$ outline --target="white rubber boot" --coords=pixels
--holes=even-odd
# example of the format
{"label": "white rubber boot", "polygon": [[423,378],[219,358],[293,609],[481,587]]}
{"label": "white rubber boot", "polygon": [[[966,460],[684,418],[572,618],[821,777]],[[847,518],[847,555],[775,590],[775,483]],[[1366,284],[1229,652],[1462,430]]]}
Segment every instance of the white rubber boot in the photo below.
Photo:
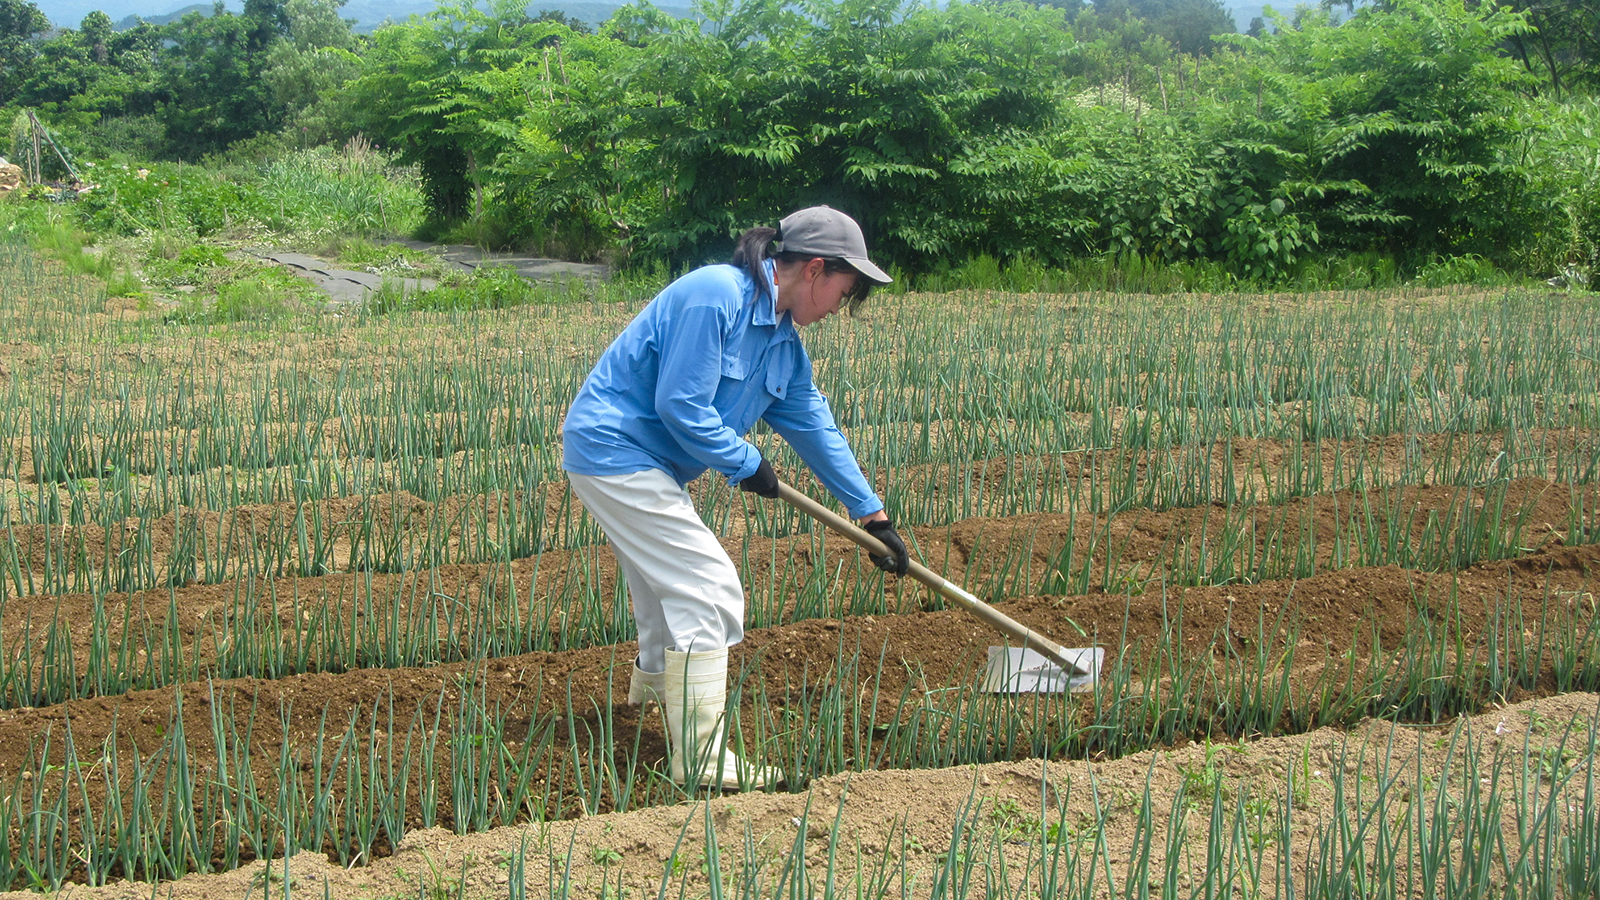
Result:
{"label": "white rubber boot", "polygon": [[637,659],[633,665],[627,699],[628,706],[639,706],[648,702],[660,704],[664,698],[666,673],[647,673],[640,668]]}
{"label": "white rubber boot", "polygon": [[674,781],[685,785],[692,779],[701,786],[719,786],[724,789],[756,790],[777,783],[783,779],[780,771],[741,760],[734,751],[725,746],[725,712],[728,671],[728,651],[724,649],[708,652],[685,653],[670,649],[666,651],[665,693],[663,711],[669,733],[669,772]]}

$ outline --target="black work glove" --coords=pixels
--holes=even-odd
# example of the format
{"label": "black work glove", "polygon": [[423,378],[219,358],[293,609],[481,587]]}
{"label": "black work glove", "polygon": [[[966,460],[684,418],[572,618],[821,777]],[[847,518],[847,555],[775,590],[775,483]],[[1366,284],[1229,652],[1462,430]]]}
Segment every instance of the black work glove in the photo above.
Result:
{"label": "black work glove", "polygon": [[756,471],[738,483],[739,489],[770,499],[777,499],[779,495],[779,480],[771,464],[763,457]]}
{"label": "black work glove", "polygon": [[869,559],[878,567],[884,571],[902,576],[907,573],[909,562],[908,551],[903,541],[894,529],[892,521],[885,519],[867,522],[863,527],[866,531],[885,545],[889,552],[890,556],[869,555]]}

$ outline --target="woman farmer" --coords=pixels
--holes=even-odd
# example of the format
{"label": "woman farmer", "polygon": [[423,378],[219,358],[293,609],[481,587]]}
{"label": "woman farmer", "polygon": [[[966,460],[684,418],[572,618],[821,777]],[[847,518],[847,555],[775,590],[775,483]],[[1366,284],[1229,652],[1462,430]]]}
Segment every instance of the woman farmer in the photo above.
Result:
{"label": "woman farmer", "polygon": [[905,574],[908,554],[812,380],[812,365],[796,331],[863,299],[871,286],[893,280],[869,260],[860,227],[844,213],[823,206],[800,210],[783,219],[778,230],[756,227],[741,234],[731,264],[702,267],[669,284],[613,341],[584,382],[563,424],[564,463],[573,491],[607,534],[630,593],[640,643],[627,697],[630,705],[657,700],[667,723],[670,776],[679,783],[755,789],[781,780],[778,771],[741,758],[724,743],[728,648],[743,639],[744,596],[738,570],[694,509],[684,485],[711,468],[742,489],[767,498],[778,497],[778,480],[772,466],[744,436],[762,418],[785,439],[831,492],[892,554],[872,559],[883,570]]}

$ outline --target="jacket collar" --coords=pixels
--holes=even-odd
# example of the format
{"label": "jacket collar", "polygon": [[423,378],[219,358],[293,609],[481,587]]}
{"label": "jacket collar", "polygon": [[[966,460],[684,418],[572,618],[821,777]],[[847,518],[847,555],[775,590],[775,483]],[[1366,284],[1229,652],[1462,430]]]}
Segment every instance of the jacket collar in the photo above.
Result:
{"label": "jacket collar", "polygon": [[[779,315],[775,308],[775,288],[765,292],[752,283],[752,290],[755,296],[751,322],[755,325],[767,326],[780,325],[780,320],[789,326],[787,329],[780,328],[780,332],[792,331],[793,327],[787,313]],[[770,286],[775,275],[775,264],[771,259],[763,262],[763,268]]]}

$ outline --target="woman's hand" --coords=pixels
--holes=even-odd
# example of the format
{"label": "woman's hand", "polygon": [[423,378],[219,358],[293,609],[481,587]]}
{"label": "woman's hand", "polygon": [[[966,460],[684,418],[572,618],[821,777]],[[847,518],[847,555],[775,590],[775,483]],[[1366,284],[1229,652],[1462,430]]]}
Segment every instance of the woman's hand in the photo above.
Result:
{"label": "woman's hand", "polygon": [[885,513],[880,512],[866,518],[863,522],[863,529],[884,544],[890,555],[885,557],[869,553],[869,559],[878,567],[884,571],[902,576],[906,574],[909,564],[909,555],[905,544],[895,530],[892,522]]}
{"label": "woman's hand", "polygon": [[739,489],[770,499],[779,499],[779,481],[771,464],[763,457],[756,471],[738,483]]}

